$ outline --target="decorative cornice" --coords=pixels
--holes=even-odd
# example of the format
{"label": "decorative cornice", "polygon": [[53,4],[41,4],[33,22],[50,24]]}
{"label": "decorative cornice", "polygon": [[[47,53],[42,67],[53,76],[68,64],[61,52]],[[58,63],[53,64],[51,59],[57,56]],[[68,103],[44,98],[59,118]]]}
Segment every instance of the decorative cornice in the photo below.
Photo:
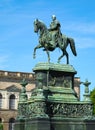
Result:
{"label": "decorative cornice", "polygon": [[11,79],[11,82],[13,80],[14,82],[14,80],[18,81],[16,80],[20,81],[24,78],[28,80],[29,82],[31,79],[32,83],[35,79],[35,75],[32,73],[22,72],[18,72],[6,71],[0,70],[0,80],[3,80],[4,81],[8,79]]}
{"label": "decorative cornice", "polygon": [[9,92],[20,92],[22,90],[20,89],[16,86],[14,85],[12,85],[8,87],[5,89]]}

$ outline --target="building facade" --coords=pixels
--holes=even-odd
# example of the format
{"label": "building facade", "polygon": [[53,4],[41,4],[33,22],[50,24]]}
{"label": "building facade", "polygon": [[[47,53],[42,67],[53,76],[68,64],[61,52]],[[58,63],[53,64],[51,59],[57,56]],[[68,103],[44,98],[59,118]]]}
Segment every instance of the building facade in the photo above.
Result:
{"label": "building facade", "polygon": [[[19,96],[22,86],[20,84],[23,79],[27,79],[25,80],[29,83],[28,84],[26,87],[26,91],[29,99],[31,97],[32,91],[35,87],[35,75],[32,73],[18,72],[2,71],[1,69],[0,74],[0,122],[3,124],[4,130],[13,130],[14,128],[14,124],[17,114],[17,110],[18,106]],[[80,99],[80,78],[76,77],[75,76],[74,83],[74,89],[77,95],[78,99]]]}

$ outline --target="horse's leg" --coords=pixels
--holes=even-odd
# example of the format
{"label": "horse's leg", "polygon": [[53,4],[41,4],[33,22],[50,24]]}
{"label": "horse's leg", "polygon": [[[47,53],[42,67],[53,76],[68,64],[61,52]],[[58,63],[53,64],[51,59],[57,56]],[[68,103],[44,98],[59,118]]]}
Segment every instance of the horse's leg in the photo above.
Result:
{"label": "horse's leg", "polygon": [[67,64],[69,64],[69,56],[66,50],[65,52],[66,58],[67,60]]}
{"label": "horse's leg", "polygon": [[64,51],[63,54],[58,58],[58,62],[59,64],[61,59],[64,55]]}
{"label": "horse's leg", "polygon": [[63,51],[62,49],[63,54],[58,58],[58,63],[60,63],[60,61],[64,56],[65,55],[66,56],[67,64],[69,64],[69,57],[67,51],[65,50]]}
{"label": "horse's leg", "polygon": [[42,48],[42,45],[41,44],[37,45],[34,49],[33,56],[33,58],[36,58],[36,49]]}

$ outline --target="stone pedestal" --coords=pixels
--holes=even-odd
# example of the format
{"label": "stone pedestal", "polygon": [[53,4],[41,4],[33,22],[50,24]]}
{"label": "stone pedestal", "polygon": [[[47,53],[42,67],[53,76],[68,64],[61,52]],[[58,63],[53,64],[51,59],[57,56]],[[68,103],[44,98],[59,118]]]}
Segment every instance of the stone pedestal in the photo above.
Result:
{"label": "stone pedestal", "polygon": [[45,63],[40,63],[38,64],[37,64],[33,70],[34,70],[36,78],[37,87],[40,88],[45,89],[46,87],[50,93],[48,95],[48,99],[52,100],[50,101],[56,100],[56,101],[58,100],[67,101],[71,102],[69,101],[77,101],[77,98],[75,92],[73,88],[74,88],[74,76],[76,73],[75,69],[72,67],[74,66],[62,64]]}
{"label": "stone pedestal", "polygon": [[44,118],[40,118],[34,117],[36,118],[33,118],[26,120],[25,130],[50,130],[50,121],[46,118],[42,117]]}
{"label": "stone pedestal", "polygon": [[16,119],[16,122],[14,126],[14,130],[25,130],[25,119],[21,118],[23,119]]}
{"label": "stone pedestal", "polygon": [[[33,91],[30,99],[29,100],[25,100],[25,102],[19,102],[18,115],[18,120],[20,124],[21,119],[24,119],[24,124],[22,125],[16,125],[15,130],[22,130],[17,128],[23,127],[23,130],[95,130],[95,119],[93,116],[93,104],[89,101],[79,102],[75,92],[74,91],[74,76],[76,73],[75,69],[70,65],[59,64],[47,63],[39,63],[34,67],[33,71],[35,72],[36,83],[36,87]],[[91,125],[91,129],[90,129],[90,125]]]}

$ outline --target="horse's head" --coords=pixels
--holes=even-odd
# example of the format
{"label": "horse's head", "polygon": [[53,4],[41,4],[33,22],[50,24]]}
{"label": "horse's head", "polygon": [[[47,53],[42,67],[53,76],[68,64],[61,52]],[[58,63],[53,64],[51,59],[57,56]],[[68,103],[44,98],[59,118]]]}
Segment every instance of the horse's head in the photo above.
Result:
{"label": "horse's head", "polygon": [[34,32],[36,32],[37,33],[39,29],[39,20],[37,19],[35,19],[34,24]]}
{"label": "horse's head", "polygon": [[40,31],[40,33],[43,34],[47,29],[46,25],[41,21],[37,19],[35,19],[34,24],[34,32],[38,33],[39,29]]}

